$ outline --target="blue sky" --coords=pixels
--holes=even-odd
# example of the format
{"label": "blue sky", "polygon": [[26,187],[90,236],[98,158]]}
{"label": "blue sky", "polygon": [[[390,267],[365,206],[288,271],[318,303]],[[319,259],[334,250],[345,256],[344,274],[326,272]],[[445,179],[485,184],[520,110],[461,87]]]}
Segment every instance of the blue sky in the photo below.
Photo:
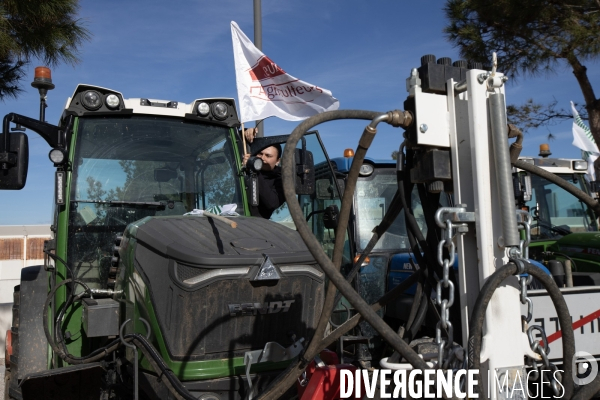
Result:
{"label": "blue sky", "polygon": [[[119,90],[126,97],[140,97],[187,102],[204,97],[237,97],[229,21],[235,20],[249,38],[253,39],[253,0],[194,1],[120,0],[82,0],[79,15],[93,36],[81,49],[81,61],[77,66],[62,65],[52,70],[52,78],[57,88],[48,94],[47,122],[57,123],[67,98],[80,82]],[[427,54],[458,59],[458,51],[445,40],[442,30],[446,23],[443,11],[443,1],[357,0],[262,0],[263,22],[263,52],[286,71],[297,78],[330,90],[339,101],[341,109],[365,109],[377,111],[400,109],[406,96],[405,81],[411,68],[419,66],[421,56]],[[35,134],[30,134],[30,164],[28,181],[24,190],[0,192],[0,225],[50,224],[53,196],[54,169],[48,158],[49,146]],[[570,100],[582,103],[582,95],[570,70],[561,68],[556,75],[510,80],[507,89],[507,103],[521,104],[529,98],[542,102],[558,99],[561,106],[568,108]],[[571,122],[526,133],[523,155],[537,155],[539,143],[545,143],[550,132],[557,138],[550,143],[553,156],[572,158],[580,157],[580,151],[572,146]],[[317,127],[330,156],[340,156],[347,147],[355,147],[365,122],[330,122]],[[0,103],[0,114],[14,112],[37,118],[39,114],[39,95],[30,85],[37,62],[33,61],[24,84],[25,92],[17,99]],[[400,143],[402,130],[381,128],[369,152],[373,158],[388,158]],[[298,123],[271,118],[265,121],[265,135],[289,134]],[[597,90],[600,85],[600,73],[597,63],[587,63],[590,80]]]}

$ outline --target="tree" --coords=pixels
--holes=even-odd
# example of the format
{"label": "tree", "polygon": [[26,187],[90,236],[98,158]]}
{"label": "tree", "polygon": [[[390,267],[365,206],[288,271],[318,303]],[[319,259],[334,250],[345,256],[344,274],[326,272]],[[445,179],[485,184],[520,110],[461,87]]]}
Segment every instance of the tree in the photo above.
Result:
{"label": "tree", "polygon": [[[498,70],[510,75],[534,75],[542,73],[554,73],[561,67],[566,66],[571,69],[581,90],[588,115],[590,128],[596,143],[600,143],[600,101],[596,96],[589,80],[584,62],[597,59],[600,52],[600,0],[497,0],[492,2],[487,0],[447,0],[445,11],[450,24],[444,29],[449,39],[459,48],[461,56],[467,59],[488,64],[493,51],[498,54]],[[564,110],[556,110],[552,104],[546,107],[532,103],[519,107],[514,107],[513,112],[527,118],[531,117],[540,119],[541,124],[548,124],[552,119],[565,114]]]}
{"label": "tree", "polygon": [[83,25],[82,20],[77,18],[78,0],[0,0],[0,101],[9,98],[16,98],[22,90],[20,83],[25,74],[25,67],[35,58],[50,66],[55,66],[61,63],[75,65],[79,60],[77,55],[81,44],[90,38],[89,32]]}

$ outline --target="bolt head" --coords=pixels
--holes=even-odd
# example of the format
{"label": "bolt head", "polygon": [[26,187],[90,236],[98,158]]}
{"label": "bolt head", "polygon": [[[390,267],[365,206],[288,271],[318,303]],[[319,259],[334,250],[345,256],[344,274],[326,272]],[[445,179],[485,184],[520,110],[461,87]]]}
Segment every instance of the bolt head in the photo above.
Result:
{"label": "bolt head", "polygon": [[428,129],[428,128],[427,124],[421,124],[419,128],[422,133],[425,133]]}

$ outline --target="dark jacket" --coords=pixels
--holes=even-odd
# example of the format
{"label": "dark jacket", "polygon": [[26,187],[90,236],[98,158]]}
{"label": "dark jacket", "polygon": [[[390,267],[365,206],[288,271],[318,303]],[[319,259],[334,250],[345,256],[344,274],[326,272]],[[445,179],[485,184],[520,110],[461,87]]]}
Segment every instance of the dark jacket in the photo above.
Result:
{"label": "dark jacket", "polygon": [[250,206],[251,215],[269,219],[274,211],[282,205],[285,201],[282,182],[281,171],[281,167],[276,166],[273,171],[260,171],[257,176],[258,180],[259,198],[259,206]]}

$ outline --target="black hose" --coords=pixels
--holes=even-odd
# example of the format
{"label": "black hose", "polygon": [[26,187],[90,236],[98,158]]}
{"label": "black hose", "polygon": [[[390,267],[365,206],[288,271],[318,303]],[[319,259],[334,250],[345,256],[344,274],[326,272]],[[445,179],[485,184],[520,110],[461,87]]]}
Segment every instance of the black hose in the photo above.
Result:
{"label": "black hose", "polygon": [[431,286],[427,283],[425,283],[425,286],[415,318],[411,325],[407,329],[407,335],[405,339],[408,342],[415,338],[416,333],[419,331],[426,317],[428,307],[428,300],[429,296],[428,293],[431,293]]}
{"label": "black hose", "polygon": [[600,375],[598,375],[593,381],[586,385],[581,387],[577,390],[571,400],[586,400],[590,399],[600,391]]}
{"label": "black hose", "polygon": [[[422,301],[423,285],[423,277],[418,281],[410,311],[409,310],[409,315],[405,324],[401,325],[398,330],[398,335],[404,339],[405,332],[412,326],[418,311],[420,305],[420,301]],[[418,270],[421,272],[425,272],[427,269],[423,268]]]}
{"label": "black hose", "polygon": [[[436,285],[434,274],[437,274],[440,278],[442,275],[442,270],[438,263],[434,253],[430,251],[430,247],[422,233],[411,208],[408,204],[412,190],[412,185],[409,180],[401,179],[404,185],[400,184],[398,186],[400,193],[400,198],[403,202],[404,213],[407,230],[408,239],[418,264],[427,268],[429,272],[426,276],[432,287]],[[407,173],[406,170],[402,173]]]}
{"label": "black hose", "polygon": [[[563,376],[564,398],[569,400],[573,393],[574,383],[572,377],[572,361],[575,351],[574,333],[571,327],[571,318],[564,298],[553,279],[548,276],[542,269],[524,261],[525,271],[539,280],[546,289],[555,307],[562,331],[563,349],[563,361],[564,372]],[[499,268],[487,279],[478,296],[473,310],[469,326],[468,354],[469,368],[479,370],[481,363],[480,357],[486,309],[495,291],[507,277],[517,274],[518,270],[516,264],[510,263]],[[483,398],[487,398],[483,382],[479,379],[479,395]]]}
{"label": "black hose", "polygon": [[[333,119],[335,115],[344,115],[344,111],[324,112],[308,119],[294,129],[286,144],[283,156],[282,170],[283,186],[290,213],[296,225],[298,231],[311,253],[328,277],[369,324],[401,355],[416,368],[424,370],[428,368],[427,364],[384,322],[358,294],[334,266],[321,247],[320,243],[315,238],[304,220],[301,208],[295,199],[293,152],[298,142],[307,130],[318,123]],[[363,152],[369,147],[375,133],[375,129],[368,126],[363,133],[357,150]],[[346,185],[345,195],[351,195]],[[355,113],[355,111],[346,111],[346,113]]]}
{"label": "black hose", "polygon": [[[89,363],[97,361],[105,357],[109,354],[117,349],[121,344],[119,339],[114,340],[106,346],[97,349],[86,356],[82,357],[74,357],[66,351],[66,346],[62,349],[58,347],[58,346],[52,337],[48,325],[48,310],[56,292],[59,288],[69,283],[77,284],[81,285],[89,291],[89,287],[82,281],[71,279],[66,279],[54,287],[48,295],[44,305],[43,316],[43,325],[45,336],[53,351],[62,359],[66,362],[73,365]],[[65,305],[59,314],[60,317],[67,306],[73,302],[72,296],[65,304]],[[62,317],[58,321],[56,329],[60,329],[60,324]],[[74,298],[77,299],[79,295]]]}
{"label": "black hose", "polygon": [[71,268],[64,259],[63,259],[57,255],[47,250],[44,250],[43,252],[50,257],[56,261],[60,261],[67,269],[71,274],[71,277],[75,278],[75,277]]}
{"label": "black hose", "polygon": [[140,349],[150,364],[158,374],[160,372],[160,378],[165,377],[166,381],[163,382],[167,388],[176,398],[180,398],[186,400],[197,400],[196,396],[192,395],[175,375],[168,367],[160,355],[148,340],[140,334],[136,333],[125,335],[125,339],[132,342]]}
{"label": "black hose", "polygon": [[600,218],[600,204],[594,199],[586,193],[567,181],[554,174],[534,165],[521,160],[518,160],[512,164],[516,167],[537,175],[548,180],[572,194],[591,208],[595,213],[597,218]]}

